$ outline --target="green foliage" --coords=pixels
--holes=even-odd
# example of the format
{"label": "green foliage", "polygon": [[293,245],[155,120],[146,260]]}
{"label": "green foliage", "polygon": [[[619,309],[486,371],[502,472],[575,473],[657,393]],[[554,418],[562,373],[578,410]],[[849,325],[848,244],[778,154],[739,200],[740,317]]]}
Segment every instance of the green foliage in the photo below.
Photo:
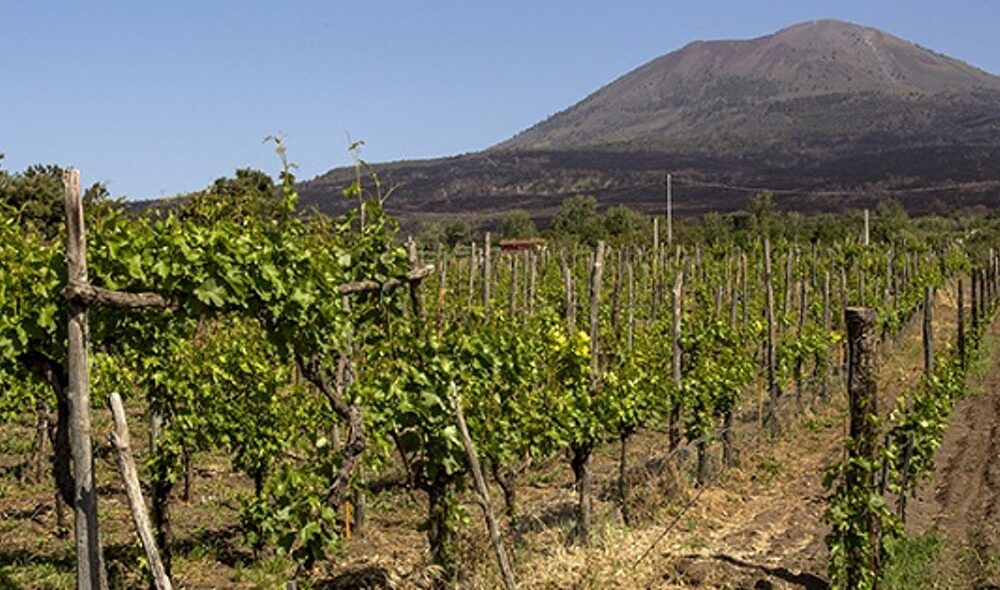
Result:
{"label": "green foliage", "polygon": [[610,244],[620,246],[636,244],[643,236],[643,229],[648,225],[648,220],[632,209],[624,205],[611,206],[604,212],[602,219],[605,235]]}
{"label": "green foliage", "polygon": [[885,544],[886,552],[886,566],[883,570],[880,587],[889,590],[930,590],[940,587],[938,564],[942,546],[941,540],[932,530],[919,536],[902,535],[887,539]]}
{"label": "green foliage", "polygon": [[425,221],[420,224],[420,229],[417,238],[421,245],[427,247],[435,248],[446,243],[447,237],[445,230],[439,222],[435,221]]}
{"label": "green foliage", "polygon": [[510,239],[519,239],[535,237],[538,235],[538,230],[531,216],[524,210],[517,209],[506,214],[501,221],[501,233],[502,237]]}
{"label": "green foliage", "polygon": [[577,195],[564,200],[551,225],[551,230],[555,236],[571,240],[576,243],[583,244],[592,247],[604,237],[604,227],[600,216],[597,211],[597,199],[591,196]]}
{"label": "green foliage", "polygon": [[445,238],[445,242],[449,248],[454,248],[459,244],[464,244],[471,241],[471,230],[468,223],[463,220],[456,220],[448,223],[444,228]]}

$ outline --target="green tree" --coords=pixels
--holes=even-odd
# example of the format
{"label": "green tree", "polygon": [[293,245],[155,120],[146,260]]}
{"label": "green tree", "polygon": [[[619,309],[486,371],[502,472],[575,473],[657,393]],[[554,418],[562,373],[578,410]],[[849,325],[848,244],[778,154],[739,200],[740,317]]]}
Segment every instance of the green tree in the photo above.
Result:
{"label": "green tree", "polygon": [[515,239],[528,238],[537,236],[538,232],[536,225],[530,215],[525,211],[521,209],[517,209],[509,212],[501,221],[501,234],[503,238]]}
{"label": "green tree", "polygon": [[272,178],[259,170],[246,168],[236,170],[234,178],[224,177],[216,179],[207,189],[191,196],[182,207],[183,216],[209,221],[224,217],[247,221],[251,218],[276,219],[285,213],[285,206],[281,195]]}
{"label": "green tree", "polygon": [[471,230],[469,224],[463,220],[455,220],[448,223],[444,230],[445,234],[445,240],[449,248],[453,248],[458,244],[470,241],[471,237]]}
{"label": "green tree", "polygon": [[710,245],[714,246],[726,244],[732,241],[732,223],[731,218],[722,216],[719,212],[710,212],[703,215],[702,222],[705,241]]}
{"label": "green tree", "polygon": [[564,237],[589,245],[594,245],[604,237],[604,228],[601,217],[597,212],[597,202],[595,197],[587,195],[576,195],[565,200],[553,220],[552,230],[557,236]]}
{"label": "green tree", "polygon": [[423,245],[429,247],[436,247],[445,243],[447,237],[445,228],[438,221],[425,221],[420,223],[420,229],[418,235],[418,241]]}
{"label": "green tree", "polygon": [[748,206],[748,210],[753,220],[753,230],[758,233],[763,233],[770,234],[776,222],[777,214],[773,200],[773,194],[769,191],[764,191],[753,196]]}
{"label": "green tree", "polygon": [[625,205],[617,205],[607,209],[603,215],[603,226],[605,234],[610,242],[616,245],[629,244],[635,242],[641,238],[642,227],[645,221],[642,215]]}
{"label": "green tree", "polygon": [[904,207],[898,200],[889,198],[880,201],[875,210],[872,228],[872,238],[877,241],[892,242],[913,238],[912,223]]}

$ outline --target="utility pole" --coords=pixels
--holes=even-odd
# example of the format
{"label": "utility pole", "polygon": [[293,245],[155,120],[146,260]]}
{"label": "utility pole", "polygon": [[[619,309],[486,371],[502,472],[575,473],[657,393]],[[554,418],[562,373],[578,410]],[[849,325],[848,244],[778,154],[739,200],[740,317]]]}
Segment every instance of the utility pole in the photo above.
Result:
{"label": "utility pole", "polygon": [[671,179],[671,175],[667,174],[664,182],[665,184],[667,214],[667,245],[672,247],[673,243],[672,238],[672,202]]}

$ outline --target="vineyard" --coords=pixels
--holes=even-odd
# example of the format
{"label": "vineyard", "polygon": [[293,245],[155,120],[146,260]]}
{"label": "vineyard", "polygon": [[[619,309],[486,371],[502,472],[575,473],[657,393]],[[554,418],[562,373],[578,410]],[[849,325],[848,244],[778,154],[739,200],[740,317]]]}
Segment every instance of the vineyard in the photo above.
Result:
{"label": "vineyard", "polygon": [[[678,240],[657,221],[636,240],[535,241],[523,249],[502,250],[490,234],[447,249],[401,239],[396,222],[384,213],[379,177],[359,175],[343,196],[354,208],[340,218],[300,210],[288,163],[277,186],[259,192],[224,183],[163,210],[135,213],[94,189],[81,196],[78,173],[6,176],[5,195],[20,181],[56,198],[6,198],[0,227],[0,588],[213,587],[748,587],[841,588],[914,587],[900,571],[931,519],[922,499],[955,408],[991,363],[999,265],[990,220],[968,220],[903,240],[859,230],[844,238],[801,240],[781,231],[779,216],[757,215],[751,227],[726,239]],[[797,552],[725,554],[738,539],[755,548],[764,510],[800,532]],[[807,495],[800,489],[780,495],[784,481],[808,486],[813,500],[804,514],[788,498]]]}

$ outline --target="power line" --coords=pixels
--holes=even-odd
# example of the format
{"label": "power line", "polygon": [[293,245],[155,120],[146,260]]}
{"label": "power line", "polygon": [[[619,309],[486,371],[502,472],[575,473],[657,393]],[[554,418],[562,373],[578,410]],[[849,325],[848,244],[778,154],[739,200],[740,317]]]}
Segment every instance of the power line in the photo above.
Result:
{"label": "power line", "polygon": [[905,194],[960,190],[971,188],[981,188],[1000,184],[998,181],[975,181],[906,188],[879,188],[832,190],[815,190],[804,188],[791,188],[775,189],[718,183],[705,182],[689,179],[676,178],[674,181],[686,186],[709,188],[753,193],[768,192],[778,195],[827,196],[850,196],[864,193],[897,194]]}

